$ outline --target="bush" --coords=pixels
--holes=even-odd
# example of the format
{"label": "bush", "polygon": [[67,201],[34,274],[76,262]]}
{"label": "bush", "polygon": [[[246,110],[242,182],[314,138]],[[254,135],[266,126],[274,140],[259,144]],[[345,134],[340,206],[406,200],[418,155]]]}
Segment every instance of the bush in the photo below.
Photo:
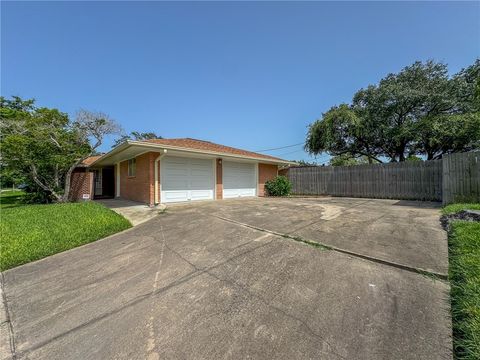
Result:
{"label": "bush", "polygon": [[278,176],[274,179],[270,180],[265,183],[265,189],[267,193],[268,196],[287,196],[290,194],[292,185],[290,181],[284,176]]}

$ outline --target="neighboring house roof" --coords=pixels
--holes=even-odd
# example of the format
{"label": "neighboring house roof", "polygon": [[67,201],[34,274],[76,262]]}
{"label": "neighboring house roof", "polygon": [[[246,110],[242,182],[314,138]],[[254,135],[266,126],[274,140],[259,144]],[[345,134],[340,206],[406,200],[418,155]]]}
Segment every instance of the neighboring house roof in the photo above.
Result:
{"label": "neighboring house roof", "polygon": [[189,149],[203,150],[220,153],[238,155],[247,157],[262,158],[273,160],[285,161],[279,158],[249,151],[231,147],[218,144],[208,141],[200,140],[189,138],[175,138],[173,139],[158,139],[142,140],[145,142],[149,142],[162,145],[167,145]]}
{"label": "neighboring house roof", "polygon": [[178,138],[174,139],[151,139],[138,141],[128,140],[118,145],[109,152],[99,157],[90,157],[83,162],[89,164],[86,166],[96,166],[112,165],[117,162],[126,160],[146,151],[157,151],[162,148],[164,152],[169,151],[173,154],[182,152],[205,154],[210,156],[214,156],[240,158],[271,163],[275,163],[285,165],[290,165],[295,163],[276,157],[222,145],[206,141],[189,138]]}

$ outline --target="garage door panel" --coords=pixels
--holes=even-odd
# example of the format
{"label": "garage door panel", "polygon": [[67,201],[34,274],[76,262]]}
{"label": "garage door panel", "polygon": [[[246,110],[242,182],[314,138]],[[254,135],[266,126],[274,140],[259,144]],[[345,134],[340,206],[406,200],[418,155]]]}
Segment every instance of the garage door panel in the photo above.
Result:
{"label": "garage door panel", "polygon": [[188,191],[162,191],[162,202],[179,202],[188,201]]}
{"label": "garage door panel", "polygon": [[198,178],[192,177],[192,181],[190,185],[190,190],[204,190],[209,189],[207,190],[212,190],[212,186],[211,181],[208,181],[202,178]]}
{"label": "garage door panel", "polygon": [[249,163],[223,162],[223,198],[232,198],[239,197],[256,196],[256,172],[255,170],[256,164]]}
{"label": "garage door panel", "polygon": [[192,201],[199,200],[206,200],[213,199],[213,190],[191,190],[191,194],[190,196]]}
{"label": "garage door panel", "polygon": [[255,189],[249,188],[247,189],[224,189],[224,193],[223,191],[224,198],[247,197],[251,197],[256,195],[255,193]]}
{"label": "garage door panel", "polygon": [[214,199],[214,190],[213,161],[206,159],[199,159],[176,157],[165,157],[161,162],[161,202],[175,202]]}

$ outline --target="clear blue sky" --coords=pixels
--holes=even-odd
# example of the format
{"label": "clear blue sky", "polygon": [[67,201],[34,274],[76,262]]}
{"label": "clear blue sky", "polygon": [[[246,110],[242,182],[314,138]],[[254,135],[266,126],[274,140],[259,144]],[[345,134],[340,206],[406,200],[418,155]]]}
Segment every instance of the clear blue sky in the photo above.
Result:
{"label": "clear blue sky", "polygon": [[[286,146],[304,141],[308,125],[334,104],[350,101],[355,91],[377,81],[388,72],[395,72],[416,60],[434,59],[447,62],[451,74],[470,64],[480,55],[480,2],[461,3],[323,2],[193,2],[100,2],[1,2],[1,92],[3,96],[18,95],[25,98],[35,98],[38,105],[58,108],[73,115],[80,108],[106,112],[119,121],[125,130],[153,131],[165,137],[192,137],[252,150]],[[269,152],[290,159],[309,159],[300,146]],[[110,139],[102,150],[109,150],[111,143]]]}

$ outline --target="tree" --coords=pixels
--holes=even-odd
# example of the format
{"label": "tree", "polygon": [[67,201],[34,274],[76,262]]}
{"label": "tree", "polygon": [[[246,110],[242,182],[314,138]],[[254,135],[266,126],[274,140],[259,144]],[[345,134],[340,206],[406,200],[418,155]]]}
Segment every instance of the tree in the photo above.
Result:
{"label": "tree", "polygon": [[361,117],[357,110],[346,104],[332,107],[328,112],[324,114],[322,119],[317,121],[310,125],[306,141],[305,149],[312,154],[318,154],[325,151],[335,156],[347,154],[354,156],[366,156],[369,162],[377,161],[380,162],[379,156],[381,152],[375,145],[376,141],[375,136],[375,130],[369,120]]}
{"label": "tree", "polygon": [[306,166],[304,167],[315,166],[320,166],[315,162],[311,162],[303,160],[291,160],[291,161],[296,163],[300,166]]}
{"label": "tree", "polygon": [[385,159],[392,161],[404,161],[411,155],[424,155],[429,159],[439,158],[446,153],[471,150],[479,146],[480,132],[480,119],[478,115],[480,107],[480,60],[452,77],[449,77],[446,64],[430,61],[418,62],[406,67],[396,74],[389,74],[376,85],[372,85],[360,90],[354,95],[352,103],[333,107],[309,127],[305,148],[311,155],[326,152],[334,156],[348,154],[355,157],[366,156],[370,162]]}
{"label": "tree", "polygon": [[365,156],[355,157],[349,154],[341,154],[343,155],[338,155],[331,158],[329,162],[330,167],[331,166],[349,166],[365,164],[369,163],[369,159]]}
{"label": "tree", "polygon": [[39,189],[53,198],[56,202],[64,202],[69,200],[71,173],[84,160],[96,152],[103,142],[105,135],[119,132],[119,126],[105,114],[80,110],[77,114],[75,121],[70,121],[68,115],[56,109],[40,108],[34,107],[34,100],[23,100],[15,97],[10,100],[1,97],[0,102],[0,123],[2,134],[0,141],[2,156],[2,172],[6,170],[13,171],[24,176]]}
{"label": "tree", "polygon": [[115,147],[124,142],[127,140],[133,140],[138,141],[150,139],[162,139],[162,137],[158,135],[157,135],[153,132],[141,132],[133,131],[129,133],[131,134],[123,134],[120,138],[115,140],[113,146],[111,147]]}

